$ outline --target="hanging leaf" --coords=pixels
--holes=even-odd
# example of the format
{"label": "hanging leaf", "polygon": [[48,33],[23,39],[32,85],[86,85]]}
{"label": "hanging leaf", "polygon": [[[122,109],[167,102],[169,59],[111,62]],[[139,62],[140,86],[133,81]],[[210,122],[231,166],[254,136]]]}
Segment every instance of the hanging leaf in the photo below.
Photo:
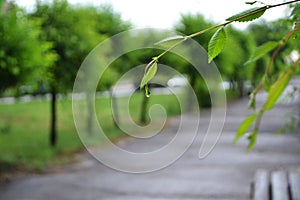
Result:
{"label": "hanging leaf", "polygon": [[174,36],[166,38],[154,44],[162,47],[168,48],[181,41],[185,40],[188,37],[184,36],[176,35],[178,36]]}
{"label": "hanging leaf", "polygon": [[256,61],[264,56],[271,51],[276,47],[278,46],[279,42],[271,41],[270,42],[266,42],[266,43],[258,47],[257,48],[254,52],[250,57],[249,60],[243,65],[247,65],[251,63]]}
{"label": "hanging leaf", "polygon": [[230,21],[245,22],[251,21],[258,18],[262,16],[268,7],[269,6],[266,6],[262,7],[257,7],[249,9],[237,14],[230,17],[226,19],[226,21]]}
{"label": "hanging leaf", "polygon": [[258,114],[256,113],[254,113],[250,115],[245,118],[243,122],[239,125],[236,136],[233,142],[234,144],[237,143],[237,142],[249,129],[257,118]]}
{"label": "hanging leaf", "polygon": [[268,110],[272,109],[280,96],[286,87],[290,79],[292,74],[292,70],[290,70],[288,71],[278,78],[278,80],[272,85],[268,94],[268,96],[263,108],[265,111]]}
{"label": "hanging leaf", "polygon": [[257,135],[258,131],[256,128],[251,134],[250,136],[249,134],[248,141],[249,139],[249,144],[247,148],[247,151],[250,152],[254,147],[256,143]]}
{"label": "hanging leaf", "polygon": [[216,31],[210,40],[208,46],[208,63],[210,63],[216,56],[220,54],[223,49],[225,45],[226,39],[226,33],[224,27],[221,27]]}
{"label": "hanging leaf", "polygon": [[151,64],[151,62],[149,67],[147,66],[146,68],[147,70],[143,77],[143,78],[140,84],[140,89],[142,89],[155,75],[157,71],[157,60],[154,60],[150,61],[154,64]]}
{"label": "hanging leaf", "polygon": [[263,86],[266,91],[269,92],[270,88],[271,88],[269,79],[268,78],[265,74],[263,77]]}

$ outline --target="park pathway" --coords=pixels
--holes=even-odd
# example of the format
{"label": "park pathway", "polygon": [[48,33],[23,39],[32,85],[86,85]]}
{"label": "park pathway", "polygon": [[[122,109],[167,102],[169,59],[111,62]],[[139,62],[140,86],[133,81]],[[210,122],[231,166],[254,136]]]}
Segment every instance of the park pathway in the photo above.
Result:
{"label": "park pathway", "polygon": [[[185,154],[171,166],[155,172],[139,175],[123,173],[116,171],[104,166],[87,154],[83,155],[83,162],[64,167],[42,175],[28,175],[0,185],[0,200],[83,200],[116,199],[140,200],[145,199],[164,199],[239,200],[250,199],[250,185],[256,169],[269,169],[300,170],[300,134],[292,133],[276,136],[272,133],[285,123],[286,113],[299,107],[299,98],[289,101],[283,101],[273,110],[264,116],[262,125],[257,144],[253,151],[246,153],[247,140],[243,138],[237,145],[231,145],[237,126],[248,112],[247,107],[248,99],[239,100],[228,105],[226,123],[221,138],[209,156],[202,160],[198,159],[198,154],[201,142],[201,136],[197,138],[193,144]],[[210,117],[209,112],[202,112],[201,117],[199,135],[204,130]],[[174,118],[169,121],[168,132],[161,137],[171,138],[178,119]],[[120,145],[130,148],[137,148],[140,146],[133,140],[123,140]],[[260,94],[257,101],[261,102],[265,98],[265,94]],[[155,141],[160,144],[163,139]]]}

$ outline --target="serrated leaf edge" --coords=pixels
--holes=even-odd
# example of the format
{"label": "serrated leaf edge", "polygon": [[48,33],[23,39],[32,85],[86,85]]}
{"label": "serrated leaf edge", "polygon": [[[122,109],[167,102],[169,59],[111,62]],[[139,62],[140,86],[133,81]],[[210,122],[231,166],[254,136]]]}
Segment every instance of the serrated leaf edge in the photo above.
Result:
{"label": "serrated leaf edge", "polygon": [[[232,21],[243,22],[247,22],[252,21],[259,18],[260,17],[264,14],[268,7],[269,6],[264,6],[262,7],[257,7],[246,10],[236,14],[226,19],[226,21]],[[245,20],[245,18],[248,18],[249,16],[250,18]],[[262,14],[258,15],[256,15],[260,13]],[[254,17],[252,18],[251,18],[252,16]]]}
{"label": "serrated leaf edge", "polygon": [[[225,31],[224,27],[220,27],[214,34],[211,38],[209,42],[208,49],[208,63],[209,63],[217,56],[221,53],[225,45],[227,37],[226,35],[226,31]],[[217,52],[215,52],[217,46],[218,48]],[[223,38],[218,38],[221,37]]]}

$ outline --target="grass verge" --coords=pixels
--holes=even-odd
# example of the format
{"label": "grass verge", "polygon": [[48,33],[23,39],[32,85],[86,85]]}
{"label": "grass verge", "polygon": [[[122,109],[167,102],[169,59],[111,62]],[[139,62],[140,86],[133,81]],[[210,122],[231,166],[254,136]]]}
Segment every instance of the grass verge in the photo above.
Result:
{"label": "grass verge", "polygon": [[[69,162],[73,160],[73,154],[84,149],[75,128],[72,113],[72,101],[69,99],[63,99],[58,101],[58,142],[56,147],[51,148],[49,142],[50,102],[46,100],[36,100],[29,102],[20,102],[13,104],[0,104],[0,175],[11,171],[15,172],[17,171],[36,172],[40,171],[46,167]],[[109,98],[98,98],[95,102],[97,114],[102,116],[100,122],[107,131],[109,138],[114,139],[124,136],[122,132],[114,124],[111,109],[111,102]],[[168,116],[179,114],[180,110],[176,97],[173,95],[153,95],[149,100],[149,107],[154,104],[161,104],[166,110]],[[143,94],[138,93],[130,98],[129,109],[134,121],[138,122],[141,112],[141,105],[143,98]],[[125,105],[129,97],[122,97],[117,100],[118,104],[118,109],[121,111],[129,108]],[[118,117],[122,118],[122,114]]]}

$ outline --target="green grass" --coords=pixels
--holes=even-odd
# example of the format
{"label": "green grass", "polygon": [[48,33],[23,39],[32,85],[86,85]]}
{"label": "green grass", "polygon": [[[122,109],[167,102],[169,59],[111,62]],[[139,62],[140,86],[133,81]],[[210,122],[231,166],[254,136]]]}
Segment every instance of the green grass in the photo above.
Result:
{"label": "green grass", "polygon": [[[84,149],[75,129],[72,112],[72,101],[68,99],[59,100],[57,105],[58,113],[58,142],[56,148],[50,148],[49,143],[50,102],[40,100],[24,103],[21,102],[9,105],[5,104],[0,104],[0,174],[9,171],[19,170],[32,171],[40,170],[47,167],[72,161],[74,153]],[[114,125],[111,112],[111,103],[109,98],[100,98],[95,101],[97,115],[101,117],[100,123],[108,134],[107,136],[112,139],[116,139],[125,135],[117,128]],[[164,106],[167,111],[168,115],[175,115],[181,113],[175,96],[171,95],[153,95],[149,100],[149,107],[153,104],[159,103]],[[130,100],[129,108],[131,114],[135,121],[139,120],[141,104],[143,98],[142,94],[136,94]],[[123,103],[128,99],[124,97],[117,100],[120,112],[128,107]],[[119,117],[122,119],[122,115]]]}

